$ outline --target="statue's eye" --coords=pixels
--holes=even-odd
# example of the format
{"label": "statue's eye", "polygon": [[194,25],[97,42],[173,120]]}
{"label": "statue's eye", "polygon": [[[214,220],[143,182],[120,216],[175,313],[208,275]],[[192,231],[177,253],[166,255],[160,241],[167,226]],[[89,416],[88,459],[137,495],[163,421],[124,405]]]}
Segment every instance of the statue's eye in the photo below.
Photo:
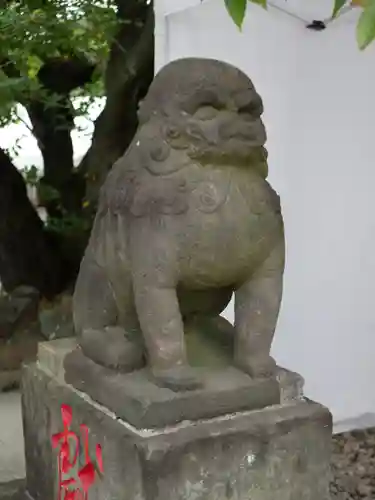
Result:
{"label": "statue's eye", "polygon": [[205,121],[206,120],[211,120],[215,118],[219,112],[219,110],[214,107],[209,105],[206,105],[201,107],[195,112],[194,117],[195,118],[199,120]]}
{"label": "statue's eye", "polygon": [[171,125],[167,127],[166,133],[167,137],[171,139],[175,139],[179,138],[180,134],[180,133],[177,127]]}

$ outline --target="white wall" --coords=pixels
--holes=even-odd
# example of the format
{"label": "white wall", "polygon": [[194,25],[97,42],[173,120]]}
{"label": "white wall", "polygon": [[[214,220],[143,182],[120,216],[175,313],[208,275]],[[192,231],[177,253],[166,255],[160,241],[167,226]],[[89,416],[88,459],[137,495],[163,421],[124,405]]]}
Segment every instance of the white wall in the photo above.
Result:
{"label": "white wall", "polygon": [[[285,292],[274,345],[274,354],[280,364],[300,372],[306,378],[306,394],[330,407],[337,422],[370,412],[375,413],[375,228],[374,192],[375,186],[375,44],[362,54],[356,47],[355,28],[358,13],[353,11],[341,17],[320,33],[308,31],[303,22],[270,6],[268,13],[256,6],[250,6],[243,32],[239,32],[226,13],[223,0],[179,0],[180,5],[199,4],[164,17],[162,8],[170,9],[171,2],[158,0],[156,59],[158,68],[170,60],[186,56],[211,57],[227,61],[241,68],[252,78],[264,101],[270,165],[270,180],[281,195],[286,228],[287,248],[287,266],[285,276]],[[281,1],[277,4],[309,21],[330,16],[332,0],[291,0]],[[233,308],[226,312],[232,320]]]}

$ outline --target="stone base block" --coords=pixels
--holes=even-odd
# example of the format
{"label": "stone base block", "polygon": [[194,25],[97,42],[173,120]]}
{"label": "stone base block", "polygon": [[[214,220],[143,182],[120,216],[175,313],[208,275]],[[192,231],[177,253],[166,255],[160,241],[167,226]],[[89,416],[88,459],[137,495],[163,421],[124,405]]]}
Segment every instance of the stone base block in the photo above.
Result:
{"label": "stone base block", "polygon": [[0,392],[4,391],[9,391],[18,388],[20,383],[21,375],[21,370],[10,370],[8,371],[0,371]]}
{"label": "stone base block", "polygon": [[0,483],[0,500],[30,500],[30,498],[28,499],[25,493],[25,482],[22,478],[22,480],[14,480],[7,483]]}
{"label": "stone base block", "polygon": [[[292,399],[265,409],[234,413],[215,418],[183,422],[176,425],[151,430],[137,428],[94,401],[88,396],[64,382],[58,364],[49,366],[40,362],[24,367],[22,384],[23,410],[28,494],[35,500],[52,500],[57,497],[57,451],[52,448],[50,435],[63,430],[60,408],[63,403],[73,408],[72,430],[80,436],[80,423],[89,427],[89,443],[92,451],[97,443],[102,446],[104,474],[91,488],[89,494],[91,500],[328,500],[330,451],[332,422],[330,412],[319,404],[303,399]],[[54,374],[49,368],[57,369]]]}

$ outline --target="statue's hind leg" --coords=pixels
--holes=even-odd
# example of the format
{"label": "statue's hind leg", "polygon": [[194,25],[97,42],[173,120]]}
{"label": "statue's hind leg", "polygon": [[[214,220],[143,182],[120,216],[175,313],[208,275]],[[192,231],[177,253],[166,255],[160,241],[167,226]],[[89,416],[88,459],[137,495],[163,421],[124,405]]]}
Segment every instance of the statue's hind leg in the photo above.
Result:
{"label": "statue's hind leg", "polygon": [[236,332],[235,347],[235,361],[238,367],[254,377],[266,377],[275,374],[276,364],[270,354],[271,346],[276,326],[281,302],[284,265],[284,241],[282,240],[273,250],[269,256],[251,278],[247,281],[235,292],[235,328]]}
{"label": "statue's hind leg", "polygon": [[80,271],[75,290],[73,304],[75,329],[83,352],[88,357],[100,365],[120,371],[127,372],[139,368],[143,365],[143,349],[140,344],[141,338],[139,334],[137,340],[133,334],[136,326],[131,324],[131,317],[129,317],[129,325],[119,325],[119,319],[118,310],[113,290],[105,272],[94,260],[85,256],[82,262]]}

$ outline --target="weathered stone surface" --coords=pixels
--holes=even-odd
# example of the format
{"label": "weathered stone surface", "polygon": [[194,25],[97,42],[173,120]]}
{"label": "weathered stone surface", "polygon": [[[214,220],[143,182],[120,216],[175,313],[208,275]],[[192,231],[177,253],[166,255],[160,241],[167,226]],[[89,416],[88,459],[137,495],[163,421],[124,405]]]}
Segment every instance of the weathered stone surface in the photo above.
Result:
{"label": "weathered stone surface", "polygon": [[77,349],[65,359],[66,381],[78,389],[88,394],[96,401],[110,409],[119,417],[139,428],[161,427],[173,424],[186,420],[193,420],[218,416],[234,412],[261,408],[280,402],[280,396],[279,384],[275,378],[255,379],[232,367],[217,370],[203,369],[196,369],[204,386],[198,390],[182,392],[175,392],[167,388],[157,386],[146,369],[132,372],[127,374],[116,373],[95,363],[82,354],[81,350]]}
{"label": "weathered stone surface", "polygon": [[73,308],[75,328],[84,354],[99,365],[122,372],[141,368],[145,361],[159,383],[174,390],[193,390],[204,384],[187,359],[185,336],[187,322],[199,315],[215,320],[225,308],[234,291],[236,295],[235,341],[231,364],[255,378],[275,375],[276,362],[269,356],[280,306],[284,266],[284,230],[279,197],[267,181],[266,135],[261,118],[263,107],[261,99],[247,75],[226,63],[209,59],[188,58],[170,63],[157,75],[140,107],[138,130],[127,152],[116,162],[103,185],[97,214],[76,285]]}
{"label": "weathered stone surface", "polygon": [[70,337],[74,336],[74,330],[72,312],[72,297],[68,293],[60,296],[52,304],[47,304],[39,311],[39,318],[41,327],[41,331],[44,337],[49,340]]}
{"label": "weathered stone surface", "polygon": [[62,430],[60,406],[63,402],[73,408],[73,430],[79,434],[79,424],[85,423],[90,428],[90,450],[98,443],[103,447],[104,476],[90,489],[90,500],[276,500],[328,500],[329,468],[331,437],[331,416],[327,409],[313,402],[296,401],[255,411],[238,413],[218,418],[190,422],[155,430],[136,429],[83,394],[53,377],[34,363],[25,368],[23,379],[23,405],[27,463],[27,490],[35,500],[50,500],[56,497],[56,451],[52,451],[50,440],[52,434]]}
{"label": "weathered stone surface", "polygon": [[[65,377],[64,360],[68,354],[73,352],[78,346],[76,337],[71,338],[59,339],[52,341],[39,343],[38,356],[38,361],[42,368],[48,372],[55,378],[64,383]],[[302,376],[294,372],[278,367],[276,377],[279,384],[280,392],[280,400],[281,404],[289,404],[304,399],[303,392],[304,380]],[[214,369],[219,368],[227,368],[229,363],[222,357],[223,351],[215,351],[211,349],[209,352],[209,358],[203,355],[203,360],[206,365]],[[190,344],[191,339],[189,335],[188,342],[188,348],[193,349],[201,349],[202,345],[198,335],[194,340],[192,347]],[[196,366],[203,366],[198,364]]]}
{"label": "weathered stone surface", "polygon": [[[223,318],[213,321],[209,319],[197,318],[186,327],[186,345],[188,358],[202,384],[197,390],[183,391],[174,391],[166,387],[160,386],[149,369],[138,370],[127,373],[120,373],[101,366],[84,355],[80,348],[65,358],[65,377],[68,382],[137,427],[159,427],[176,423],[188,419],[192,420],[217,416],[233,412],[260,408],[280,402],[279,384],[275,377],[253,379],[248,375],[233,367],[234,333],[233,326]],[[50,344],[49,355],[52,363],[53,357],[61,358],[57,352],[62,344]],[[42,347],[40,355],[44,356],[46,352]]]}
{"label": "weathered stone surface", "polygon": [[300,374],[278,367],[277,378],[281,391],[280,404],[287,404],[293,401],[303,400],[303,395],[304,379]]}
{"label": "weathered stone surface", "polygon": [[0,339],[10,339],[18,329],[27,327],[30,323],[34,323],[37,318],[39,299],[39,292],[31,287],[21,286],[14,290],[12,294],[2,296],[0,299]]}
{"label": "weathered stone surface", "polygon": [[[40,370],[36,370],[34,364],[34,372],[29,369],[23,369],[23,374],[21,386],[22,394],[22,410],[25,454],[27,485],[28,492],[34,500],[47,500],[57,498],[54,494],[54,485],[57,469],[51,443],[51,412],[54,404],[60,404],[64,402],[64,393],[61,393],[61,401],[57,394],[53,394],[48,388],[49,377],[46,377]],[[58,398],[58,402],[54,403],[54,398]]]}
{"label": "weathered stone surface", "polygon": [[56,378],[64,382],[65,371],[63,366],[66,355],[74,351],[77,347],[77,340],[74,336],[69,338],[59,339],[39,343],[38,348],[38,360],[43,369],[51,373]]}
{"label": "weathered stone surface", "polygon": [[5,371],[0,371],[0,392],[13,390],[14,389],[18,387],[20,382],[21,376],[21,371],[19,370],[3,370]]}
{"label": "weathered stone surface", "polygon": [[40,332],[38,317],[39,293],[35,289],[25,286],[21,286],[14,290],[12,294],[1,297],[0,302],[0,391],[9,390],[19,385],[21,373],[20,370],[22,361],[35,360],[37,352],[37,343],[43,339]]}
{"label": "weathered stone surface", "polygon": [[15,480],[7,483],[0,483],[0,500],[27,500],[25,493],[25,480]]}
{"label": "weathered stone surface", "polygon": [[[67,379],[78,389],[86,393],[91,397],[137,427],[155,427],[172,424],[185,419],[195,419],[262,407],[268,397],[268,404],[286,404],[303,399],[303,379],[300,375],[278,367],[276,380],[254,380],[235,370],[222,355],[224,351],[209,349],[209,358],[205,355],[201,361],[207,366],[203,370],[210,377],[205,390],[177,393],[155,385],[144,370],[128,374],[116,374],[95,364],[75,351],[78,347],[76,337],[39,343],[38,359],[41,367],[62,382]],[[192,346],[190,343],[192,335],[188,335],[188,348],[194,350],[202,348],[201,338],[197,329]],[[73,353],[72,365],[66,374],[64,366],[68,353]],[[269,389],[263,394],[262,387]],[[205,397],[205,405],[200,403]]]}

